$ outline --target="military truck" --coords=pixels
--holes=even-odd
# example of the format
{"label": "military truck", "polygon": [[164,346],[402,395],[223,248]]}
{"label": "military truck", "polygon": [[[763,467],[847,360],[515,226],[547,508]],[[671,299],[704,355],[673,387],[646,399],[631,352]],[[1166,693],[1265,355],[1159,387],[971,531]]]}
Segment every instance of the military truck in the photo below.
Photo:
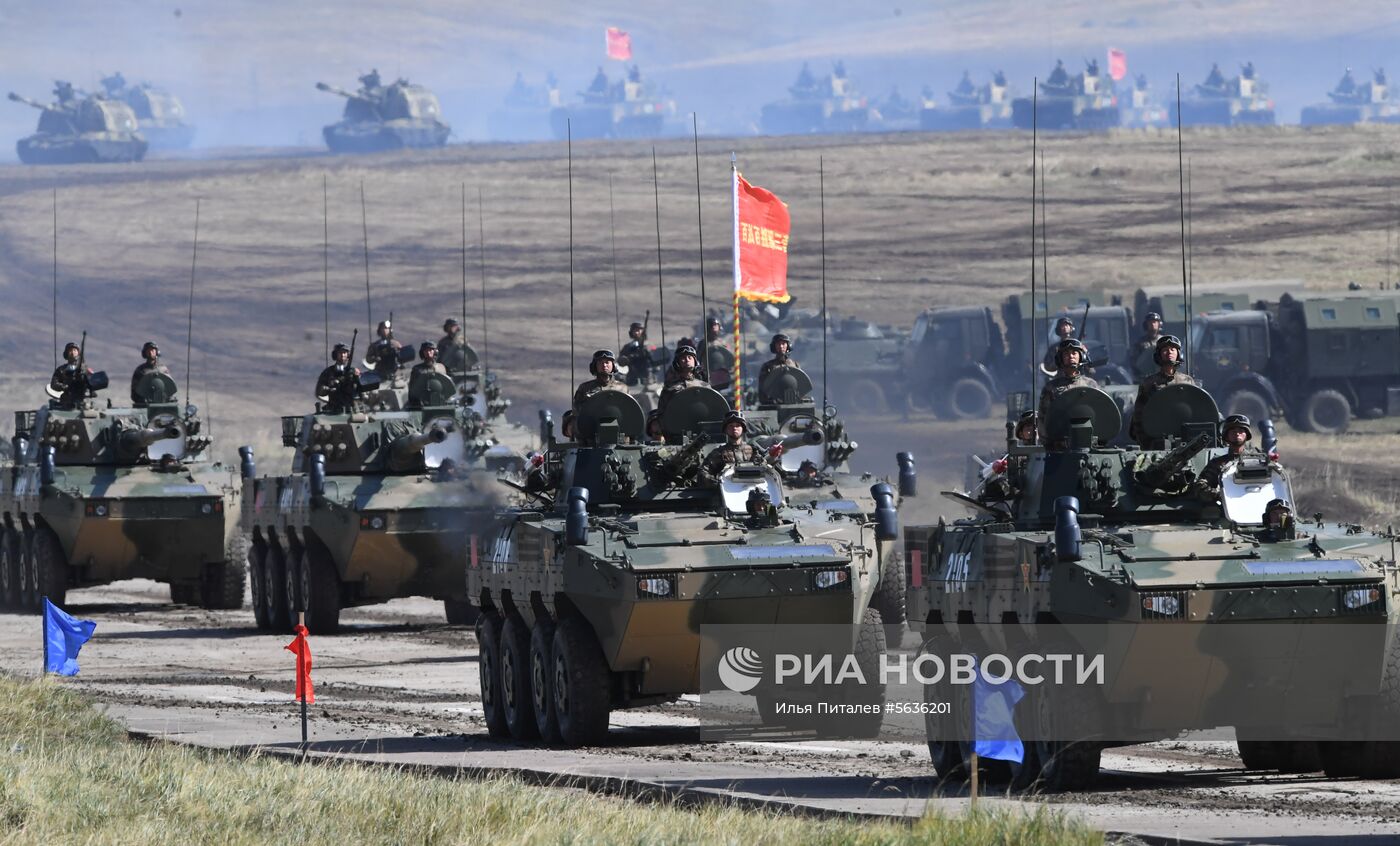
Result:
{"label": "military truck", "polygon": [[991,79],[980,85],[974,84],[970,75],[965,71],[958,85],[948,93],[945,105],[934,105],[930,100],[920,112],[920,128],[929,131],[972,130],[1011,127],[1013,95],[1003,72],[998,70]]}
{"label": "military truck", "polygon": [[384,86],[376,70],[359,77],[361,88],[353,92],[321,82],[316,82],[316,89],[346,98],[343,120],[323,128],[324,139],[329,149],[337,153],[363,153],[412,148],[444,147],[451,132],[451,127],[443,121],[439,101],[429,89],[401,78]]}
{"label": "military truck", "polygon": [[[924,628],[923,654],[1093,654],[1105,656],[1105,672],[1098,683],[1031,686],[1014,712],[1027,757],[1007,775],[1014,784],[1078,790],[1094,781],[1104,747],[1173,737],[1185,730],[1235,726],[1245,766],[1293,772],[1321,768],[1332,775],[1394,776],[1400,769],[1397,743],[1361,744],[1348,733],[1352,727],[1393,727],[1400,716],[1400,653],[1393,637],[1397,580],[1393,540],[1350,526],[1305,526],[1292,515],[1294,500],[1285,470],[1261,453],[1221,463],[1218,489],[1199,482],[1208,463],[1224,452],[1217,444],[1218,408],[1200,387],[1174,384],[1156,393],[1143,413],[1151,448],[1143,450],[1104,446],[1120,430],[1119,407],[1101,391],[1080,387],[1064,393],[1048,412],[1048,441],[1058,448],[1022,445],[1008,434],[1007,455],[977,489],[948,496],[974,510],[977,516],[905,529],[909,617]],[[965,778],[970,766],[968,692],[944,678],[925,689],[927,701],[953,704],[927,721],[931,761],[940,778]],[[1307,633],[1341,637],[1333,649],[1318,649]]]}
{"label": "military truck", "polygon": [[209,459],[211,441],[194,405],[179,406],[174,381],[162,373],[146,374],[133,389],[140,403],[102,404],[96,394],[108,387],[107,375],[84,372],[82,384],[66,395],[50,390],[51,404],[36,411],[16,412],[13,463],[0,468],[0,606],[27,611],[38,610],[42,596],[62,605],[67,590],[141,577],[169,584],[173,601],[212,609],[236,609],[243,605],[247,551],[236,525],[241,493],[235,471]]}
{"label": "military truck", "polygon": [[[1256,72],[1252,62],[1247,62],[1233,79],[1226,79],[1217,64],[1213,66],[1205,81],[1196,85],[1180,105],[1180,122],[1184,125],[1210,125],[1229,126],[1252,125],[1274,125],[1276,121],[1273,100],[1267,96],[1268,86],[1257,79]],[[1173,124],[1177,123],[1177,105],[1174,101],[1169,107],[1170,119]]]}
{"label": "military truck", "polygon": [[1400,103],[1392,98],[1384,69],[1374,69],[1372,81],[1358,84],[1353,77],[1351,69],[1347,68],[1341,80],[1328,94],[1329,102],[1307,106],[1301,111],[1301,125],[1323,125],[1400,122]]}
{"label": "military truck", "polygon": [[1040,85],[1039,98],[1023,97],[1014,99],[1012,103],[1012,123],[1018,129],[1065,130],[1102,130],[1120,125],[1120,114],[1111,78],[1102,73],[1096,60],[1087,60],[1085,70],[1071,77],[1065,69],[1062,61],[1057,61],[1057,66]]}
{"label": "military truck", "polygon": [[506,489],[497,482],[498,472],[519,469],[519,456],[501,455],[481,413],[456,401],[457,389],[450,377],[433,373],[413,383],[405,409],[387,409],[375,403],[380,381],[373,372],[358,376],[357,399],[347,407],[319,403],[311,414],[282,417],[282,444],[295,450],[291,475],[258,477],[250,448],[244,447],[242,528],[248,540],[254,614],[259,629],[286,630],[298,611],[305,611],[308,629],[320,632],[337,631],[342,609],[416,594],[443,600],[448,622],[467,625],[475,618],[464,594],[463,560],[480,552],[471,539],[483,536],[496,507],[506,504]]}
{"label": "military truck", "polygon": [[[1283,280],[1243,280],[1194,284],[1191,293],[1191,306],[1193,314],[1215,311],[1240,311],[1264,304],[1277,302],[1284,294],[1301,291],[1305,286],[1302,280],[1287,279]],[[1187,334],[1186,306],[1180,282],[1142,287],[1134,293],[1135,325],[1140,326],[1143,317],[1151,311],[1163,316],[1163,333],[1185,338]]]}
{"label": "military truck", "polygon": [[667,125],[677,117],[677,104],[673,98],[648,81],[644,81],[638,67],[634,65],[625,78],[611,83],[601,66],[588,88],[579,93],[579,103],[556,105],[549,112],[550,128],[555,139],[563,141],[570,132],[575,139],[638,138],[655,138],[667,133]]}
{"label": "military truck", "polygon": [[56,102],[47,105],[12,92],[8,96],[10,100],[28,105],[41,112],[36,133],[21,139],[16,146],[18,157],[25,164],[61,164],[140,161],[147,151],[148,141],[140,132],[136,116],[127,104],[98,95],[77,96],[70,84],[59,81],[55,88]]}
{"label": "military truck", "polygon": [[[644,413],[629,393],[605,390],[577,409],[574,443],[551,442],[546,461],[530,478],[536,506],[507,514],[493,541],[468,569],[469,594],[480,610],[477,628],[481,697],[490,736],[576,747],[603,742],[612,710],[656,703],[707,690],[700,660],[703,624],[832,623],[856,627],[855,653],[864,666],[873,666],[885,646],[881,615],[869,602],[879,583],[882,554],[897,533],[893,493],[886,484],[873,492],[880,518],[872,522],[863,513],[792,504],[777,473],[769,466],[740,464],[711,481],[701,470],[729,404],[714,390],[696,386],[670,399],[662,425],[680,444],[644,444]],[[759,711],[773,720],[772,690],[756,688]],[[852,726],[861,735],[878,731],[879,714]],[[863,692],[879,703],[883,695],[873,688]]]}
{"label": "military truck", "polygon": [[1370,418],[1400,414],[1400,298],[1384,295],[1311,296],[1299,299],[1285,293],[1277,303],[1243,311],[1206,313],[1194,319],[1190,341],[1193,374],[1202,381],[1230,412],[1266,416],[1279,409],[1291,425],[1303,431],[1331,434],[1346,432],[1353,417]]}
{"label": "military truck", "polygon": [[818,80],[805,62],[787,98],[763,105],[758,127],[762,133],[772,135],[853,132],[866,129],[871,117],[871,110],[866,99],[856,93],[848,76],[843,62],[837,60],[830,73]]}
{"label": "military truck", "polygon": [[147,140],[152,149],[187,149],[191,144],[196,129],[185,121],[185,112],[180,100],[168,91],[145,82],[130,85],[119,71],[101,80],[105,95],[110,100],[125,102],[135,114],[140,132]]}

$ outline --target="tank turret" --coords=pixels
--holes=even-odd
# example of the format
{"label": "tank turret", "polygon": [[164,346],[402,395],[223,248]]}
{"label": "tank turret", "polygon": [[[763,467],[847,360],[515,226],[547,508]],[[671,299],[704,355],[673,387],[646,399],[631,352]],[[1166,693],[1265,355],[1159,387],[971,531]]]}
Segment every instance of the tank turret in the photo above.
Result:
{"label": "tank turret", "polygon": [[440,147],[446,143],[452,128],[442,120],[440,104],[435,95],[425,87],[400,79],[386,86],[380,84],[377,72],[361,77],[362,87],[354,92],[322,82],[315,83],[318,90],[334,94],[347,100],[341,122],[324,127],[323,134],[328,147],[334,152],[376,152],[394,149]]}
{"label": "tank turret", "polygon": [[126,103],[99,95],[76,96],[71,86],[60,85],[56,90],[62,92],[58,102],[47,105],[12,92],[7,96],[10,100],[31,106],[41,112],[36,133],[20,140],[16,146],[19,157],[25,164],[57,164],[128,161],[138,161],[143,158],[148,146],[147,139],[140,132],[136,116]]}

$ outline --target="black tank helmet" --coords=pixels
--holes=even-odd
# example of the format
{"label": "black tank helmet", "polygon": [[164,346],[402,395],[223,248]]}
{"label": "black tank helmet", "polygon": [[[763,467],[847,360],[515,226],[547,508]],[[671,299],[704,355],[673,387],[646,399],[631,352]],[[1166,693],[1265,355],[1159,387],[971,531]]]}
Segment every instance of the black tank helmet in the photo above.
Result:
{"label": "black tank helmet", "polygon": [[645,328],[643,324],[639,322],[631,322],[629,329],[629,333],[643,330]]}
{"label": "black tank helmet", "polygon": [[143,345],[141,349],[141,354],[143,358],[147,355],[150,350],[154,349],[159,356],[159,346],[153,341],[148,340]]}
{"label": "black tank helmet", "polygon": [[774,335],[770,343],[770,352],[776,354],[778,351],[778,344],[785,341],[789,346],[789,352],[791,352],[792,346],[791,338],[786,333],[779,333]]}
{"label": "black tank helmet", "polygon": [[672,370],[680,371],[679,363],[681,358],[686,355],[691,356],[695,361],[698,368],[698,354],[695,347],[688,344],[682,344],[676,349],[671,366]]}
{"label": "black tank helmet", "polygon": [[349,355],[350,351],[348,346],[343,343],[336,343],[332,349],[331,358],[332,362],[334,362],[338,355],[343,352]]}
{"label": "black tank helmet", "polygon": [[606,360],[614,362],[614,371],[616,368],[616,358],[613,350],[603,349],[599,349],[593,353],[589,366],[589,370],[594,376],[598,375],[598,365],[600,361]]}
{"label": "black tank helmet", "polygon": [[451,327],[456,327],[460,328],[461,324],[456,318],[447,318],[443,325],[443,330],[448,331]]}
{"label": "black tank helmet", "polygon": [[1054,331],[1057,335],[1059,330],[1062,326],[1068,326],[1072,332],[1075,327],[1074,321],[1069,316],[1062,316],[1057,319],[1054,327]]}
{"label": "black tank helmet", "polygon": [[731,410],[725,416],[723,420],[722,428],[726,430],[731,423],[739,423],[743,428],[746,434],[750,426],[742,413],[738,411]]}
{"label": "black tank helmet", "polygon": [[1245,431],[1247,436],[1246,441],[1252,440],[1251,420],[1245,415],[1241,414],[1232,414],[1225,418],[1220,427],[1220,435],[1223,441],[1231,428],[1241,428]]}
{"label": "black tank helmet", "polygon": [[1063,366],[1062,359],[1065,353],[1072,350],[1080,352],[1080,366],[1082,367],[1087,361],[1088,352],[1087,348],[1079,339],[1073,338],[1068,338],[1059,342],[1055,355],[1055,361],[1058,368]]}
{"label": "black tank helmet", "polygon": [[76,352],[82,352],[81,347],[77,343],[69,341],[65,346],[63,352],[63,357],[66,359],[70,350]]}
{"label": "black tank helmet", "polygon": [[1150,328],[1150,324],[1155,321],[1159,323],[1163,321],[1161,314],[1154,312],[1149,312],[1144,317],[1141,323],[1142,328],[1146,330]]}
{"label": "black tank helmet", "polygon": [[1154,362],[1160,366],[1164,363],[1163,358],[1163,351],[1169,347],[1175,347],[1178,354],[1176,365],[1181,366],[1184,360],[1182,347],[1182,343],[1179,338],[1173,335],[1165,335],[1158,339],[1155,345],[1153,357]]}
{"label": "black tank helmet", "polygon": [[438,348],[435,342],[428,340],[421,343],[419,347],[418,354],[420,359],[426,360],[426,353],[430,350],[437,353]]}

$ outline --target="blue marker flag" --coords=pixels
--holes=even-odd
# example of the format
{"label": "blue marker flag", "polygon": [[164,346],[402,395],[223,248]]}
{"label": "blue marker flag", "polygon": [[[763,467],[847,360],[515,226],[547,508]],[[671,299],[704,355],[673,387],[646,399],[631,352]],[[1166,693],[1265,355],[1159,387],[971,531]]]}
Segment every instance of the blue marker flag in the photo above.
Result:
{"label": "blue marker flag", "polygon": [[974,716],[974,751],[983,758],[1021,762],[1024,758],[1024,748],[1014,725],[1014,711],[1016,704],[1026,695],[1019,683],[1012,679],[995,682],[988,679],[982,667],[975,666],[976,674],[972,693]]}
{"label": "blue marker flag", "polygon": [[77,660],[80,649],[91,637],[96,627],[96,622],[75,619],[44,597],[43,602],[43,611],[46,671],[63,676],[73,676],[79,672]]}

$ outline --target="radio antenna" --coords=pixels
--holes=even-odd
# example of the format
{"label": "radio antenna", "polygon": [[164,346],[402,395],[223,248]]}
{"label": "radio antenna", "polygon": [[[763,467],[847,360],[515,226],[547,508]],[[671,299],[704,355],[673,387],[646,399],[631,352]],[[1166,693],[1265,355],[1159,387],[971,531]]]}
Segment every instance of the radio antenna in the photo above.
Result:
{"label": "radio antenna", "polygon": [[[1187,292],[1187,309],[1188,321],[1185,332],[1190,334],[1190,316],[1194,314],[1194,250],[1193,227],[1193,199],[1191,175],[1191,162],[1188,158],[1186,165],[1186,193],[1187,243],[1187,277],[1188,281]],[[1187,369],[1189,374],[1191,368],[1188,362]]]}
{"label": "radio antenna", "polygon": [[664,292],[661,229],[659,211],[659,193],[657,173],[657,162],[655,146],[652,145],[654,202],[655,212],[659,309],[659,313],[662,349],[666,348],[666,339],[664,301]]}
{"label": "radio antenna", "polygon": [[187,387],[187,396],[193,401],[193,387],[191,381],[191,358],[193,314],[197,262],[197,255],[200,209],[200,199],[196,197],[196,208],[192,254],[187,325],[186,374],[185,383]]}
{"label": "radio antenna", "polygon": [[482,368],[483,374],[489,374],[489,347],[486,286],[487,286],[484,238],[484,207],[482,190],[479,185],[478,192],[479,251],[478,249],[482,296],[481,302],[482,320]]}
{"label": "radio antenna", "polygon": [[710,378],[707,340],[708,328],[706,324],[708,317],[704,267],[703,223],[700,179],[700,163],[698,149],[698,118],[696,113],[692,111],[692,121],[696,183],[697,217],[697,229],[699,252],[699,270],[702,308],[699,343],[699,359],[702,364],[706,379]]}
{"label": "radio antenna", "polygon": [[1181,242],[1183,313],[1182,357],[1185,361],[1188,375],[1191,371],[1192,362],[1189,347],[1190,326],[1191,316],[1189,309],[1189,291],[1186,240],[1186,217],[1184,160],[1182,134],[1182,119],[1179,71],[1176,76],[1176,95],[1177,107],[1176,114],[1178,149],[1179,196]]}
{"label": "radio antenna", "polygon": [[461,300],[462,326],[460,330],[462,339],[466,339],[467,303],[467,254],[466,203],[465,182],[460,184],[460,218],[461,240]]}
{"label": "radio antenna", "polygon": [[824,157],[819,155],[819,192],[820,226],[821,281],[822,301],[822,387],[823,403],[822,414],[825,415],[829,404],[828,383],[828,349],[827,342],[829,317],[827,307],[825,228],[824,183]]}
{"label": "radio antenna", "polygon": [[328,272],[328,257],[329,253],[328,240],[328,177],[323,173],[323,316],[325,349],[326,359],[330,360],[329,325]]}
{"label": "radio antenna", "polygon": [[370,335],[374,335],[374,327],[371,297],[369,251],[367,228],[367,219],[364,184],[361,179],[360,188],[362,212],[363,252],[365,274],[367,319],[367,331]]}
{"label": "radio antenna", "polygon": [[1047,222],[1048,212],[1046,196],[1046,174],[1043,150],[1040,154],[1040,178],[1039,182],[1041,207],[1040,223],[1041,227],[1041,259],[1042,265],[1041,294],[1044,305],[1044,323],[1042,327],[1042,331],[1047,340],[1047,346],[1052,333],[1052,327],[1050,321],[1048,259],[1048,241]]}
{"label": "radio antenna", "polygon": [[566,119],[566,136],[568,169],[567,173],[568,187],[569,245],[569,308],[571,385],[577,385],[576,372],[575,350],[574,291],[574,232],[571,135],[571,120]]}
{"label": "radio antenna", "polygon": [[1031,228],[1030,303],[1027,317],[1028,347],[1031,381],[1031,403],[1037,402],[1039,374],[1036,358],[1036,332],[1037,280],[1036,271],[1037,173],[1038,133],[1038,77],[1033,80],[1032,140],[1033,142],[1031,175],[1032,179]]}
{"label": "radio antenna", "polygon": [[617,255],[615,221],[615,211],[613,189],[613,177],[610,172],[608,181],[612,259],[612,271],[615,306],[615,324],[618,350],[622,348],[620,322],[620,300],[617,270]]}
{"label": "radio antenna", "polygon": [[53,266],[52,292],[53,306],[52,314],[53,352],[54,367],[57,368],[58,349],[57,344],[58,335],[57,326],[58,288],[58,267],[57,190],[55,186],[53,193]]}

